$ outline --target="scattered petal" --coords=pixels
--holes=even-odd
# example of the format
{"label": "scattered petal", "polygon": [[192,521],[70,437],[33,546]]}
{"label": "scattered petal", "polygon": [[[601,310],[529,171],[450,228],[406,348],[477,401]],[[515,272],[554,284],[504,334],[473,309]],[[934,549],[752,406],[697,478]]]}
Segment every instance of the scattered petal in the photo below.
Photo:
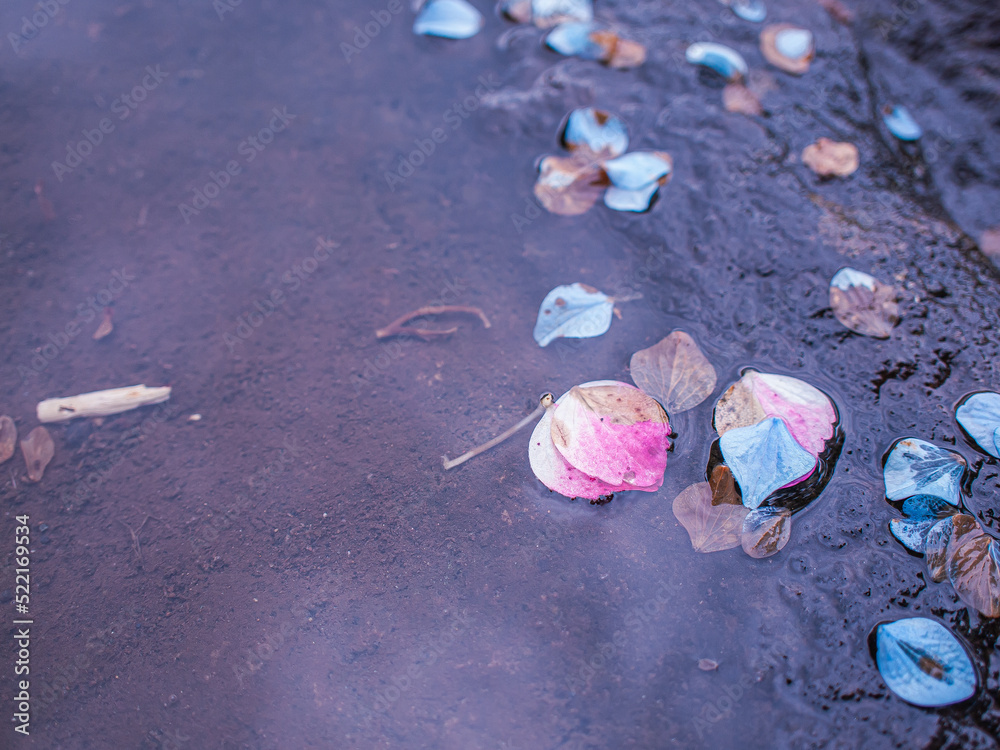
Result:
{"label": "scattered petal", "polygon": [[91,337],[95,340],[99,340],[107,336],[113,331],[112,308],[106,307],[103,312],[102,318],[98,327]]}
{"label": "scattered petal", "polygon": [[614,306],[614,300],[593,287],[580,283],[558,286],[547,294],[540,308],[533,335],[538,344],[543,347],[560,337],[575,338],[588,338],[603,335],[610,327]]}
{"label": "scattered petal", "polygon": [[0,417],[0,464],[4,463],[12,457],[16,449],[17,441],[17,428],[12,418],[5,415]]}
{"label": "scattered petal", "polygon": [[607,207],[617,211],[641,213],[647,211],[651,207],[653,200],[659,189],[659,184],[653,183],[645,187],[635,190],[627,190],[612,186],[608,188],[604,195],[604,202]]}
{"label": "scattered petal", "polygon": [[607,185],[607,178],[601,168],[594,163],[571,157],[546,156],[539,164],[539,176],[534,187],[534,193],[544,207],[553,214],[568,216],[582,214],[594,205],[604,192]]}
{"label": "scattered petal", "polygon": [[482,14],[465,0],[429,0],[418,13],[412,28],[415,34],[434,36],[452,39],[464,39],[472,37],[482,29],[484,22]]}
{"label": "scattered petal", "polygon": [[851,331],[876,338],[888,338],[900,318],[896,291],[893,287],[885,285],[869,275],[851,268],[841,268],[831,280],[830,291],[830,305],[838,321]]}
{"label": "scattered petal", "polygon": [[917,495],[931,495],[942,499],[955,506],[960,506],[961,484],[966,468],[966,461],[960,454],[916,438],[903,438],[894,443],[886,458],[883,471],[887,499],[892,500],[901,500]]}
{"label": "scattered petal", "polygon": [[717,670],[719,665],[715,660],[703,658],[699,660],[698,665],[699,669],[703,671],[713,671]]}
{"label": "scattered petal", "polygon": [[816,457],[796,442],[784,421],[771,417],[755,425],[728,430],[720,437],[720,446],[723,456],[742,492],[743,504],[750,509],[756,509],[775,491],[809,475],[816,467]]}
{"label": "scattered petal", "polygon": [[720,398],[715,407],[714,414],[714,426],[717,432],[721,436],[729,430],[754,425],[765,419],[767,415],[754,395],[751,381],[745,376],[730,387]]}
{"label": "scattered petal", "polygon": [[802,155],[803,163],[818,175],[822,177],[847,176],[854,173],[859,168],[859,153],[857,147],[850,143],[834,141],[821,136],[815,143],[811,144],[804,149]]}
{"label": "scattered petal", "polygon": [[900,105],[886,105],[883,109],[883,120],[887,128],[897,139],[908,142],[917,141],[922,135],[922,129],[905,107]]}
{"label": "scattered petal", "polygon": [[760,559],[772,556],[785,547],[790,538],[791,524],[791,512],[784,508],[762,507],[754,510],[747,515],[743,523],[741,537],[741,543],[744,550],[751,558]]}
{"label": "scattered petal", "polygon": [[33,429],[26,438],[20,442],[22,452],[27,466],[28,478],[31,482],[40,482],[45,470],[54,455],[54,443],[48,431],[45,427],[40,426]]}
{"label": "scattered petal", "polygon": [[712,505],[718,505],[724,504],[743,507],[735,481],[730,468],[720,463],[713,470],[709,480],[712,493]]}
{"label": "scattered petal", "polygon": [[734,505],[726,503],[714,504],[712,487],[707,481],[689,486],[674,499],[672,509],[676,518],[685,527],[695,551],[705,553],[727,550],[740,546],[744,520],[749,511],[741,505]]}
{"label": "scattered petal", "polygon": [[985,391],[968,395],[961,401],[956,411],[956,420],[965,432],[981,450],[1000,459],[1000,393]]}
{"label": "scattered petal", "polygon": [[548,28],[559,24],[576,21],[581,22],[590,22],[593,18],[593,7],[592,0],[532,0],[532,18],[536,26],[543,28]]}
{"label": "scattered petal", "polygon": [[931,580],[938,583],[944,581],[947,577],[947,557],[948,545],[954,533],[956,526],[956,522],[964,528],[969,523],[975,524],[975,519],[965,514],[958,514],[935,523],[928,532],[926,537],[924,550],[925,560]]}
{"label": "scattered petal", "polygon": [[722,93],[723,105],[727,111],[752,116],[759,116],[763,114],[763,109],[758,96],[741,83],[729,83],[724,88]]}
{"label": "scattered petal", "polygon": [[598,386],[575,386],[553,407],[552,440],[556,448],[573,467],[610,485],[626,484],[639,488],[660,487],[666,466],[670,430],[667,415],[656,401],[634,386],[622,383]]}
{"label": "scattered petal", "polygon": [[673,332],[652,347],[639,351],[632,355],[630,362],[631,377],[638,387],[661,403],[669,415],[691,410],[708,398],[715,389],[717,378],[715,370],[689,334],[679,330]]}
{"label": "scattered petal", "polygon": [[808,71],[811,62],[815,54],[813,34],[808,30],[788,24],[774,24],[763,29],[760,36],[760,49],[766,60],[776,67],[789,73],[801,75]]}
{"label": "scattered petal", "polygon": [[627,129],[623,121],[617,117],[606,112],[592,108],[574,109],[570,114],[563,132],[562,141],[566,148],[572,152],[580,152],[583,158],[601,161],[619,156],[627,150],[629,142]]}
{"label": "scattered petal", "polygon": [[532,5],[531,0],[500,0],[498,7],[499,12],[508,19],[517,23],[530,23],[532,19]]}
{"label": "scattered petal", "polygon": [[672,160],[669,154],[661,152],[651,152],[635,151],[604,162],[603,167],[613,185],[624,190],[634,191],[647,187],[652,184],[662,184],[661,179],[670,177],[672,170]]}
{"label": "scattered petal", "polygon": [[940,707],[961,702],[973,697],[979,688],[975,669],[965,647],[944,625],[926,618],[916,617],[879,625],[876,629],[876,665],[887,686],[902,699],[914,705],[925,707]]}
{"label": "scattered petal", "polygon": [[743,57],[733,49],[717,43],[707,42],[699,42],[689,46],[686,51],[686,58],[689,63],[706,67],[715,71],[721,75],[729,82],[736,82],[744,80],[748,73],[748,67]]}
{"label": "scattered petal", "polygon": [[891,534],[909,550],[922,555],[925,551],[927,536],[931,528],[940,521],[958,513],[958,509],[945,501],[930,495],[918,495],[908,499],[903,503],[902,510],[904,518],[891,520],[889,525]]}
{"label": "scattered petal", "polygon": [[[641,66],[646,61],[647,53],[645,46],[638,42],[620,37],[607,31],[603,38],[603,44],[609,44],[613,41],[612,53],[605,63],[610,67],[616,69],[629,69]],[[602,34],[596,35],[600,39]]]}
{"label": "scattered petal", "polygon": [[546,37],[546,45],[556,52],[568,56],[576,56],[584,59],[604,61],[610,58],[611,50],[594,40],[591,36],[601,28],[590,22],[574,22],[561,24],[553,29]]}
{"label": "scattered petal", "polygon": [[764,21],[767,15],[766,7],[763,0],[728,0],[728,4],[731,8],[735,15],[742,19],[750,22],[759,23]]}
{"label": "scattered petal", "polygon": [[1000,548],[995,540],[984,532],[972,516],[961,514],[953,519],[954,530],[947,547],[946,558],[946,571],[949,579],[962,600],[986,617],[993,618],[1000,617],[1000,565],[998,559]]}

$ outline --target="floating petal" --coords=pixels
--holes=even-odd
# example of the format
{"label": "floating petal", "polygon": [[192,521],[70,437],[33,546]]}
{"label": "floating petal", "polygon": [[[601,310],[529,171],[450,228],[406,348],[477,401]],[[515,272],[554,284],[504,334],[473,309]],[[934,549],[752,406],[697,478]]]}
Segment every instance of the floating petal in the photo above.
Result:
{"label": "floating petal", "polygon": [[893,106],[887,105],[883,110],[883,120],[887,128],[897,139],[908,142],[917,141],[922,135],[922,129],[905,107],[900,105]]}
{"label": "floating petal", "polygon": [[669,415],[690,410],[708,398],[715,389],[717,378],[715,370],[690,335],[682,331],[674,331],[652,347],[639,351],[632,355],[630,362],[631,377],[638,387],[658,401],[666,410]]}
{"label": "floating petal", "polygon": [[634,386],[622,383],[597,386],[574,386],[553,408],[551,435],[556,448],[571,466],[610,485],[626,484],[644,488],[662,484],[669,446],[669,423],[666,414],[657,402]]}
{"label": "floating petal", "polygon": [[532,0],[532,18],[536,26],[543,28],[548,28],[560,24],[570,22],[590,22],[593,18],[593,7],[592,0]]}
{"label": "floating petal", "polygon": [[859,167],[859,153],[857,147],[850,143],[844,142],[837,142],[825,137],[819,137],[816,142],[806,147],[802,153],[802,162],[821,177],[844,177],[854,173]]}
{"label": "floating petal", "polygon": [[546,37],[546,45],[558,53],[568,56],[575,56],[591,60],[605,60],[610,58],[611,51],[591,38],[592,34],[601,28],[592,23],[580,22],[561,24],[552,30]]}
{"label": "floating petal", "polygon": [[649,152],[635,151],[604,162],[603,167],[613,185],[624,190],[632,191],[641,189],[660,182],[664,178],[669,176],[672,171],[672,160],[669,154],[658,152]]}
{"label": "floating petal", "polygon": [[759,23],[765,20],[767,13],[765,3],[761,0],[730,0],[729,4],[735,15],[742,19],[750,22]]}
{"label": "floating petal", "polygon": [[815,54],[813,34],[808,30],[788,24],[774,24],[763,29],[760,36],[760,48],[765,59],[773,65],[789,73],[800,75],[806,73]]}
{"label": "floating petal", "polygon": [[886,459],[883,472],[887,498],[891,500],[902,500],[912,496],[925,494],[940,498],[956,506],[960,506],[961,484],[966,467],[966,460],[959,454],[916,438],[905,438],[896,442],[890,450]]}
{"label": "floating petal", "polygon": [[753,116],[759,116],[763,114],[763,108],[757,95],[741,83],[729,83],[724,88],[722,94],[723,104],[727,111]]}
{"label": "floating petal", "polygon": [[757,509],[774,491],[809,475],[816,466],[816,458],[795,441],[783,420],[771,417],[753,426],[730,429],[720,439],[721,451],[742,492],[743,504],[750,509]]}
{"label": "floating petal", "polygon": [[816,458],[825,450],[827,441],[834,436],[834,427],[838,420],[837,413],[833,403],[825,393],[804,381],[792,377],[758,372],[749,369],[744,377],[750,381],[754,395],[764,413],[769,417],[777,417],[784,421],[794,439]]}
{"label": "floating petal", "polygon": [[543,348],[559,337],[576,338],[586,338],[599,336],[606,332],[610,327],[614,307],[613,299],[594,288],[581,283],[556,287],[547,294],[541,305],[533,334],[537,343]]}
{"label": "floating petal", "polygon": [[949,579],[962,600],[986,617],[993,618],[1000,617],[1000,565],[998,559],[1000,548],[995,540],[983,532],[973,517],[964,514],[955,517],[953,521],[954,531],[947,546],[946,559],[946,571]]}
{"label": "floating petal", "polygon": [[464,0],[429,0],[418,13],[413,26],[413,33],[453,39],[463,39],[472,37],[480,31],[484,24],[483,16],[477,9]]}
{"label": "floating petal", "polygon": [[532,19],[532,5],[531,0],[500,0],[498,7],[499,12],[508,19],[517,23],[530,23]]}
{"label": "floating petal", "polygon": [[928,495],[919,495],[908,499],[903,503],[902,510],[905,518],[891,520],[889,526],[892,534],[899,542],[912,551],[919,554],[925,553],[927,538],[930,529],[940,521],[958,513],[958,509],[941,499]]}
{"label": "floating petal", "polygon": [[740,546],[743,523],[748,511],[743,505],[713,504],[713,493],[709,483],[704,482],[689,486],[674,499],[672,509],[676,518],[685,527],[695,551],[706,553],[727,550]]}
{"label": "floating petal", "polygon": [[699,42],[689,46],[686,51],[686,58],[689,63],[710,68],[718,73],[731,82],[742,81],[748,74],[748,67],[743,57],[733,49],[717,43],[707,42]]}
{"label": "floating petal", "polygon": [[592,108],[584,108],[571,111],[561,139],[568,150],[581,152],[584,157],[602,160],[613,158],[623,154],[628,148],[629,140],[625,123],[617,117],[606,112]]}
{"label": "floating petal", "polygon": [[54,443],[46,427],[38,426],[32,430],[29,434],[20,444],[27,468],[28,478],[31,482],[40,482],[45,470],[54,455]]}
{"label": "floating petal", "polygon": [[534,192],[540,203],[550,212],[559,215],[578,215],[584,213],[595,204],[605,191],[607,184],[607,177],[598,165],[575,157],[567,157],[548,156],[541,160],[539,167],[539,176],[534,187]]}
{"label": "floating petal", "polygon": [[745,376],[730,387],[720,398],[715,407],[714,414],[714,427],[720,436],[732,429],[755,425],[768,417],[754,394],[751,381]]}
{"label": "floating petal", "polygon": [[17,429],[13,419],[6,415],[0,417],[0,464],[4,463],[12,457],[16,449],[17,441]]}
{"label": "floating petal", "polygon": [[981,450],[995,457],[1000,457],[1000,393],[987,391],[970,394],[961,401],[956,411],[956,421]]}
{"label": "floating petal", "polygon": [[956,522],[964,528],[970,523],[975,524],[975,518],[964,514],[960,514],[942,520],[933,525],[927,533],[924,550],[925,560],[931,580],[935,582],[943,582],[947,577],[947,559],[948,545],[955,531]]}
{"label": "floating petal", "polygon": [[749,556],[758,559],[769,557],[777,553],[786,545],[790,538],[791,524],[791,512],[785,508],[761,507],[750,512],[743,522],[741,533],[741,543],[744,550]]}
{"label": "floating petal", "polygon": [[647,211],[651,207],[653,199],[659,189],[658,183],[653,183],[648,186],[637,190],[626,190],[612,186],[604,193],[604,202],[607,207],[613,210],[639,213]]}
{"label": "floating petal", "polygon": [[876,629],[876,664],[887,686],[902,699],[914,705],[925,707],[940,707],[961,702],[973,697],[978,690],[978,680],[967,650],[945,626],[933,620],[917,617],[879,625]]}
{"label": "floating petal", "polygon": [[888,338],[900,318],[896,291],[893,287],[884,285],[871,276],[851,268],[843,268],[835,274],[831,281],[830,290],[830,305],[838,321],[848,329],[860,334],[880,338]]}

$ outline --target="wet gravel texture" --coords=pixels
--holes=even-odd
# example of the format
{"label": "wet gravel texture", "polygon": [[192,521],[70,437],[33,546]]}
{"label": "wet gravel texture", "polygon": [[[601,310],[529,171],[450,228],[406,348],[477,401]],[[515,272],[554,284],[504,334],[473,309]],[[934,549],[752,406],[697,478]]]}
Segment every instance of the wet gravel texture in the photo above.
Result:
{"label": "wet gravel texture", "polygon": [[[240,3],[221,15],[210,1],[68,4],[0,67],[5,198],[0,205],[0,410],[30,432],[38,399],[136,383],[174,386],[170,403],[93,423],[52,427],[57,456],[38,485],[26,484],[20,455],[0,468],[4,547],[0,603],[10,616],[15,515],[31,514],[33,722],[29,739],[4,728],[0,745],[39,748],[449,748],[874,747],[993,748],[999,744],[997,623],[978,618],[889,536],[880,458],[894,439],[908,434],[958,448],[973,466],[970,503],[989,523],[1000,491],[997,468],[965,444],[951,414],[967,391],[1000,387],[1000,273],[976,248],[981,232],[998,222],[998,9],[967,2],[853,3],[854,23],[842,25],[817,3],[770,2],[770,20],[796,22],[815,31],[818,57],[801,79],[767,67],[757,47],[758,29],[717,3],[598,2],[598,17],[631,30],[651,51],[643,68],[622,73],[541,50],[538,31],[487,15],[484,32],[463,43],[413,37],[405,8],[347,61],[341,46],[388,3]],[[835,474],[822,496],[794,519],[791,543],[777,557],[752,561],[739,550],[699,556],[669,510],[676,493],[703,477],[712,442],[711,404],[745,366],[803,377],[836,399],[846,437]],[[601,508],[551,495],[530,475],[526,433],[447,475],[439,464],[521,419],[541,393],[600,378],[628,379],[628,357],[678,327],[694,335],[720,374],[711,400],[671,421],[678,437],[660,493],[623,495]],[[552,217],[533,208],[534,162],[560,150],[556,130],[569,109],[590,104],[621,114],[637,147],[670,151],[675,174],[649,215],[615,214],[598,205],[581,217]],[[912,614],[938,617],[972,641],[987,690],[972,706],[931,712],[906,705],[886,690],[868,654],[866,636],[877,622]],[[530,336],[538,304],[551,287],[577,280],[616,295],[641,291],[602,338],[538,348]],[[827,282],[845,264],[895,282],[903,292],[903,321],[886,342],[847,333],[828,310]],[[724,112],[720,84],[682,61],[687,43],[726,42],[745,55],[767,116],[753,119]],[[375,340],[374,331],[408,310],[434,303],[480,305],[493,325],[457,317],[458,332],[443,341]],[[823,135],[858,145],[862,168],[848,180],[820,181],[800,162],[801,149]],[[926,130],[919,146],[892,141],[877,113],[889,101],[907,104]],[[115,126],[61,181],[51,165],[105,118]],[[447,137],[399,182],[385,178],[439,127]],[[120,98],[159,66],[166,73],[123,120]],[[0,691],[13,695],[13,645],[0,646]],[[114,307],[115,332],[98,342],[90,339],[101,305]],[[17,30],[30,6],[0,10],[0,30]],[[191,202],[214,175],[223,186],[207,208]]]}

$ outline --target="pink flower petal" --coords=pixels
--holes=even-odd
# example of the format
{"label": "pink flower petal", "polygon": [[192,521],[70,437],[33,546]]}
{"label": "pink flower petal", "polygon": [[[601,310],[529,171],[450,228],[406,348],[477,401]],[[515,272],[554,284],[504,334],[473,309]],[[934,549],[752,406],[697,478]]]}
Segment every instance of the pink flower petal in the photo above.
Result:
{"label": "pink flower petal", "polygon": [[793,438],[814,457],[818,457],[825,449],[827,441],[832,437],[837,418],[833,403],[822,391],[798,379],[786,376],[756,372],[751,370],[744,376],[750,381],[753,393],[767,417],[777,417],[785,422]]}

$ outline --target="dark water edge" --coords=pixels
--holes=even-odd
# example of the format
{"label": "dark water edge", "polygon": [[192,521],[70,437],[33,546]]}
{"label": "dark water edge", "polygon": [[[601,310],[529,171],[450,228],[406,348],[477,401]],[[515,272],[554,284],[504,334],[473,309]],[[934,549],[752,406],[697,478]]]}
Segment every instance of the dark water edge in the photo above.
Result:
{"label": "dark water edge", "polygon": [[[413,37],[407,9],[348,61],[340,49],[384,2],[242,3],[220,17],[209,1],[68,4],[16,55],[8,42],[0,67],[5,198],[0,208],[0,408],[29,432],[38,399],[142,382],[174,386],[170,404],[110,418],[82,439],[55,425],[56,457],[40,485],[23,483],[21,456],[0,467],[0,502],[8,541],[18,514],[31,514],[34,716],[29,739],[2,730],[0,748],[450,748],[875,747],[994,748],[998,743],[996,624],[972,614],[889,536],[879,460],[889,443],[907,434],[958,448],[977,471],[970,506],[996,509],[998,470],[968,447],[950,415],[965,392],[1000,387],[1000,275],[975,245],[997,218],[997,9],[974,3],[865,3],[848,29],[815,3],[769,3],[770,18],[811,27],[820,53],[807,77],[793,78],[765,66],[756,47],[757,30],[715,3],[598,2],[598,16],[629,26],[651,51],[646,66],[626,74],[539,50],[537,33],[488,16],[483,33],[460,44]],[[777,557],[755,562],[738,551],[698,556],[669,509],[674,495],[703,475],[711,445],[711,404],[745,366],[806,378],[836,399],[847,440],[826,492],[795,520],[790,545]],[[527,434],[446,475],[439,463],[521,419],[544,393],[596,378],[628,379],[628,357],[678,327],[694,335],[720,374],[713,399],[671,421],[678,438],[661,492],[620,496],[602,508],[564,501],[538,485],[527,464]],[[593,104],[623,115],[636,147],[670,151],[676,172],[650,215],[624,216],[596,207],[580,218],[527,217],[536,158],[559,150],[555,131],[569,108]],[[918,614],[939,617],[973,642],[988,691],[972,708],[934,712],[909,707],[887,692],[867,654],[866,635],[879,620]],[[552,286],[575,281],[642,294],[602,338],[539,349],[530,336],[538,303]],[[903,322],[887,342],[847,334],[827,310],[827,281],[844,264],[893,280],[905,291]],[[770,86],[759,121],[724,112],[720,93],[677,58],[697,39],[732,44]],[[377,342],[373,331],[405,311],[440,300],[482,306],[493,327],[462,319],[448,340]],[[858,144],[863,168],[849,180],[822,184],[800,162],[801,149],[821,134]],[[886,99],[908,104],[928,133],[919,149],[894,143],[874,115]],[[115,127],[61,182],[50,165],[107,116]],[[399,185],[385,175],[441,126],[449,136]],[[240,169],[207,208],[185,218],[180,208],[234,160]],[[159,65],[167,74],[123,121],[114,103]],[[87,310],[104,292],[114,309],[115,333],[95,343]],[[294,117],[260,152],[245,140],[275,121],[274,109]],[[13,694],[13,646],[0,646],[0,692]],[[0,31],[14,30],[33,6],[21,1],[0,11]],[[13,586],[13,542],[6,543],[0,593]],[[34,372],[34,355],[50,343],[59,350]],[[719,671],[700,672],[699,658],[717,660]]]}

